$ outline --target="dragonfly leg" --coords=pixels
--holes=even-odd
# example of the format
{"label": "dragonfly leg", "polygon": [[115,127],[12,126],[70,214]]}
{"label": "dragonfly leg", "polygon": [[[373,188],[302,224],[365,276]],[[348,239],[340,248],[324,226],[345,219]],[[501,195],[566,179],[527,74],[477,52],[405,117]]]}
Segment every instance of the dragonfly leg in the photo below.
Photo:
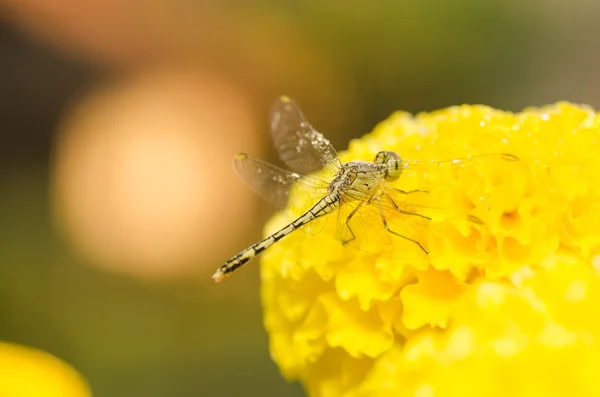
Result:
{"label": "dragonfly leg", "polygon": [[[390,195],[386,192],[385,194],[387,198],[391,203],[393,205],[394,209],[400,213],[407,215],[411,215],[420,217],[426,219],[431,220],[431,218],[427,216],[413,212],[402,210],[396,203]],[[380,199],[378,199],[378,200],[380,204]],[[381,211],[381,207],[380,205],[380,209]]]}
{"label": "dragonfly leg", "polygon": [[370,204],[374,199],[375,195],[374,195],[369,198],[369,200],[364,200],[359,203],[350,213],[347,217],[345,221],[345,223],[352,236],[352,238],[345,240],[342,241],[343,245],[344,245],[352,241],[356,238],[355,234],[352,229],[350,225],[350,222],[352,218],[362,206],[366,204]]}
{"label": "dragonfly leg", "polygon": [[414,193],[429,193],[429,191],[421,189],[418,189],[407,191],[400,189],[391,187],[390,189],[391,189],[398,192],[402,194],[406,194],[406,195]]}
{"label": "dragonfly leg", "polygon": [[[380,214],[385,230],[397,236],[414,243],[419,246],[419,248],[427,254],[429,253],[422,245],[421,243],[416,240],[412,239],[408,237],[398,233],[392,230],[391,229],[388,224],[383,211],[383,206],[379,205],[379,208]],[[399,210],[401,212],[407,214],[414,215],[418,215],[420,214],[416,214]],[[379,197],[377,199],[380,205],[381,201]]]}

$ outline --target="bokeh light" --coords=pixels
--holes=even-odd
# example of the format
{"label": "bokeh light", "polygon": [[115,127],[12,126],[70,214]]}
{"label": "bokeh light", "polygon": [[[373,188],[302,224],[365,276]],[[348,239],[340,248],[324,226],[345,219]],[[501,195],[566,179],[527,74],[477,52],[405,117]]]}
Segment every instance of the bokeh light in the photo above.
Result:
{"label": "bokeh light", "polygon": [[252,218],[255,200],[235,178],[231,164],[232,156],[240,149],[259,152],[256,113],[244,92],[219,76],[211,73],[194,73],[172,68],[167,70],[146,73],[131,80],[97,88],[87,93],[67,114],[55,145],[53,191],[56,224],[73,246],[93,263],[114,271],[152,275],[193,274],[203,265],[214,265],[218,259],[226,257],[229,252],[224,242],[239,239],[245,229],[235,226],[239,219]]}
{"label": "bokeh light", "polygon": [[139,1],[121,2],[117,0],[100,1],[94,0],[83,3],[71,0],[56,2],[48,2],[41,0],[20,0],[13,2],[9,0],[10,10],[15,21],[27,32],[71,54],[112,65],[128,65],[139,64],[142,59],[146,60],[154,56],[166,47],[165,32],[160,29],[160,19],[153,13],[155,1]]}

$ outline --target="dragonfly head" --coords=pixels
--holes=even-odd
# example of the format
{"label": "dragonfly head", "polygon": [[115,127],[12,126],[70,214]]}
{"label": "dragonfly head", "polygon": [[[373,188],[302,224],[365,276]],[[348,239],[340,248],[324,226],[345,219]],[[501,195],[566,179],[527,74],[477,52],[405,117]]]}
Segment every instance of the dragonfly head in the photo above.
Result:
{"label": "dragonfly head", "polygon": [[386,180],[393,181],[397,179],[401,175],[402,171],[402,161],[400,156],[396,152],[392,151],[379,151],[375,157],[374,162],[376,164],[383,165],[385,166]]}

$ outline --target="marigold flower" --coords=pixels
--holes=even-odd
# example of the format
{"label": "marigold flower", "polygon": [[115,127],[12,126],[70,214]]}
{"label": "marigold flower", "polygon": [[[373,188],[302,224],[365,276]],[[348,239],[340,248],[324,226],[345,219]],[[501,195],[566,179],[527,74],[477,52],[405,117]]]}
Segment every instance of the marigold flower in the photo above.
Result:
{"label": "marigold flower", "polygon": [[7,397],[87,397],[91,395],[87,382],[70,366],[47,353],[24,346],[0,342],[0,396]]}
{"label": "marigold flower", "polygon": [[[327,222],[320,233],[310,233],[310,228],[292,234],[263,254],[261,269],[264,323],[270,337],[270,351],[286,379],[301,381],[311,396],[531,396],[600,396],[600,386],[596,374],[600,361],[600,230],[600,118],[589,108],[563,102],[514,114],[482,106],[459,106],[413,116],[399,111],[377,126],[372,133],[352,142],[341,158],[371,160],[379,150],[394,150],[406,159],[441,160],[490,153],[512,153],[521,161],[482,161],[473,166],[445,174],[431,185],[428,205],[475,216],[480,222],[471,222],[457,215],[434,220],[428,238],[430,253],[425,260],[398,260],[368,255],[342,244],[336,233],[335,222]],[[294,190],[287,209],[274,216],[265,229],[269,234],[297,217],[306,206],[306,196]],[[418,186],[408,175],[402,183]]]}

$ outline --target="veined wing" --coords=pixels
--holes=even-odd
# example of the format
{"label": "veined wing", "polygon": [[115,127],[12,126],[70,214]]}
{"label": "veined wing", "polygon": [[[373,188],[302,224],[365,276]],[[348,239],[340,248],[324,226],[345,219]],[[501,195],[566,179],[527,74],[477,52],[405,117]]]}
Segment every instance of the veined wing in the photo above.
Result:
{"label": "veined wing", "polygon": [[328,185],[326,182],[313,178],[299,175],[280,168],[268,163],[242,153],[237,155],[234,161],[235,168],[239,176],[256,192],[264,199],[279,209],[284,208],[287,203],[289,190],[294,183],[298,183],[307,189],[308,193],[322,196],[326,194]]}
{"label": "veined wing", "polygon": [[402,169],[402,173],[399,179],[388,183],[392,186],[406,191],[418,189],[427,190],[431,192],[436,192],[435,199],[439,206],[442,190],[438,187],[446,186],[446,182],[450,182],[459,178],[472,178],[491,173],[504,172],[513,167],[505,168],[510,163],[517,163],[519,159],[514,155],[503,153],[493,153],[489,154],[477,155],[467,157],[441,161],[413,160],[406,160],[401,163]]}
{"label": "veined wing", "polygon": [[288,97],[282,96],[273,105],[270,112],[270,126],[272,138],[282,160],[293,170],[304,174],[308,174],[328,167],[339,168],[342,164],[335,150],[328,140],[311,126],[295,103]]}
{"label": "veined wing", "polygon": [[364,211],[367,204],[382,207],[385,211],[397,212],[403,214],[417,214],[422,217],[436,219],[458,216],[470,220],[475,223],[481,223],[474,215],[470,214],[468,208],[458,208],[446,206],[441,203],[434,200],[428,190],[413,190],[405,191],[385,184],[375,194],[379,199],[374,199],[371,193],[356,191],[346,191],[344,195],[345,197],[343,201],[354,206],[363,201],[367,201],[371,199],[370,203],[365,203]]}
{"label": "veined wing", "polygon": [[416,160],[408,160],[402,161],[403,173],[404,175],[411,174],[440,173],[472,167],[481,164],[493,161],[517,161],[520,159],[512,154],[504,153],[492,153],[490,154],[476,155],[468,157],[449,160],[438,161]]}

